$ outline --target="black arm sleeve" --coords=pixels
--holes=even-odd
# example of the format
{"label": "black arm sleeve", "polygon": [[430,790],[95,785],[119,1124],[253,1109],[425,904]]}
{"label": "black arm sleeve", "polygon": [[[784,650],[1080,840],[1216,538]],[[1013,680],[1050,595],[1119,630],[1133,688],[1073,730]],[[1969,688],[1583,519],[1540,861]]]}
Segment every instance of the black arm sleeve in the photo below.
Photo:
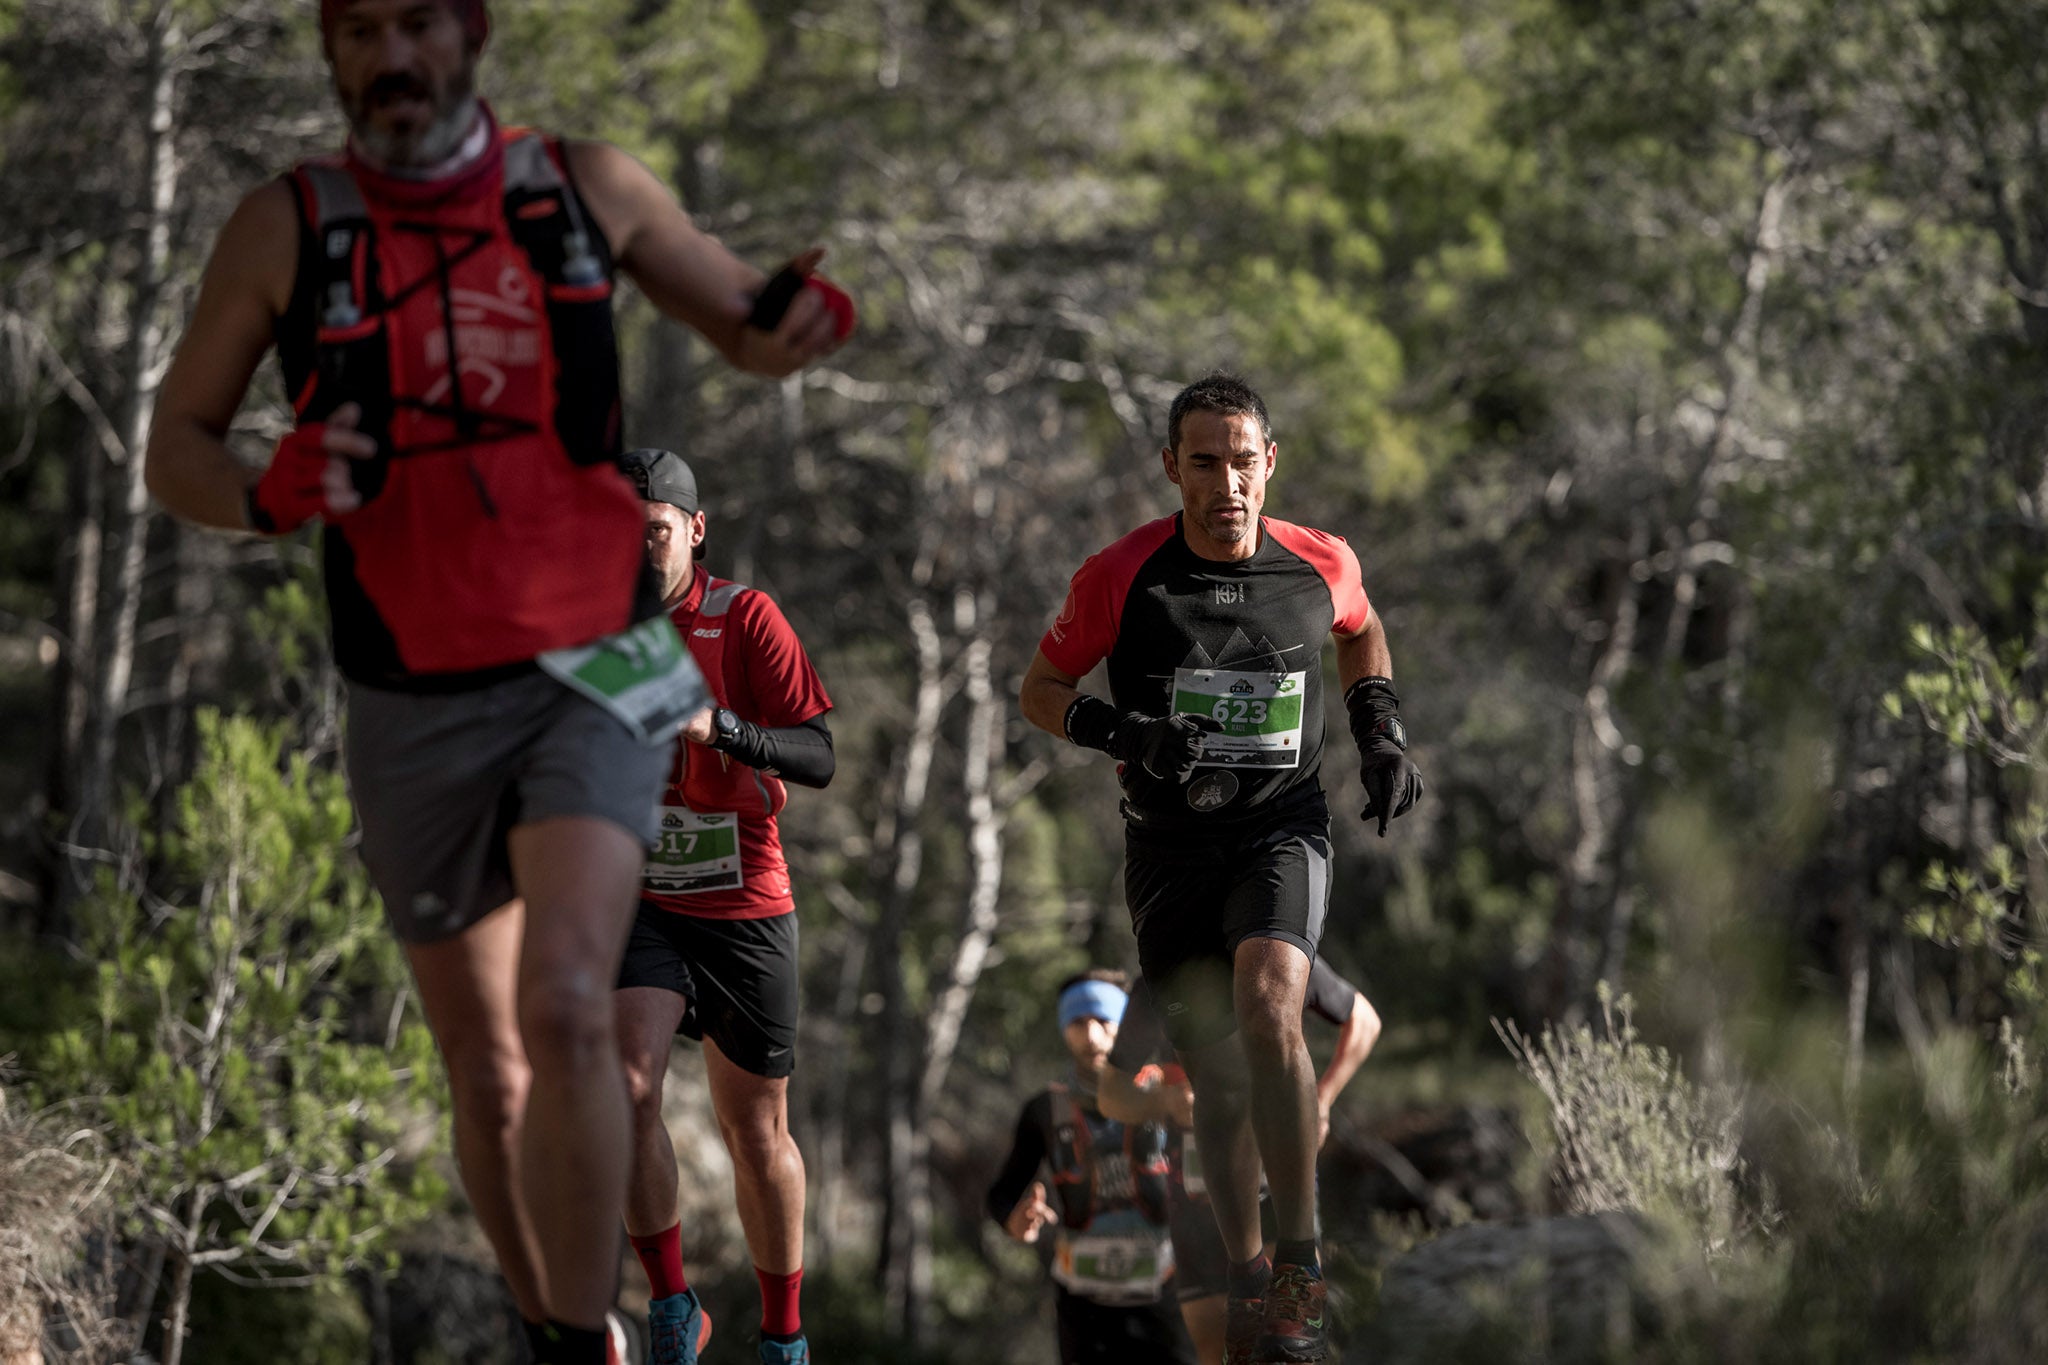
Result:
{"label": "black arm sleeve", "polygon": [[1000,1226],[1005,1223],[1036,1175],[1047,1154],[1047,1136],[1050,1126],[1050,1096],[1042,1092],[1025,1105],[1019,1117],[1011,1151],[987,1193],[986,1208],[991,1218]]}
{"label": "black arm sleeve", "polygon": [[1354,1010],[1359,990],[1348,980],[1327,965],[1319,955],[1312,968],[1304,1000],[1304,1017],[1312,1013],[1339,1028],[1346,1023]]}
{"label": "black arm sleeve", "polygon": [[799,786],[824,789],[834,774],[836,763],[831,735],[823,713],[796,726],[768,728],[740,719],[738,731],[718,748],[740,763],[769,772]]}

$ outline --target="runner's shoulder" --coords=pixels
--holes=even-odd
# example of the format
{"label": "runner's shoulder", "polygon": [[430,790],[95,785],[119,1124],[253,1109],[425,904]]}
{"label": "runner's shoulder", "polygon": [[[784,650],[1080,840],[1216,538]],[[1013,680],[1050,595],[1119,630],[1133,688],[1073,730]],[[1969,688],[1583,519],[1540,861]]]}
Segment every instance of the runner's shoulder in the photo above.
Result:
{"label": "runner's shoulder", "polygon": [[281,177],[264,182],[244,196],[221,229],[209,270],[217,282],[258,294],[274,316],[282,316],[288,308],[297,273],[301,219],[297,198],[288,181]]}
{"label": "runner's shoulder", "polygon": [[1266,531],[1280,544],[1298,554],[1324,556],[1354,554],[1343,536],[1316,528],[1270,517],[1263,518]]}
{"label": "runner's shoulder", "polygon": [[1084,571],[1128,579],[1176,534],[1177,516],[1169,515],[1138,527],[1091,556],[1084,566]]}
{"label": "runner's shoulder", "polygon": [[1268,517],[1263,520],[1266,533],[1274,542],[1317,570],[1334,589],[1343,585],[1358,585],[1363,574],[1357,556],[1344,537],[1318,529]]}

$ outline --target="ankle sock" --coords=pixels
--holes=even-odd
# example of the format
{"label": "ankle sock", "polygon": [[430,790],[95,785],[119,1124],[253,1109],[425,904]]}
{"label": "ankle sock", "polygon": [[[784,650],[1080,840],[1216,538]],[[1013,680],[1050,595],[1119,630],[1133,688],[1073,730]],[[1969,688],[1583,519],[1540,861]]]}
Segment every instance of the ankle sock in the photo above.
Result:
{"label": "ankle sock", "polygon": [[755,1267],[762,1303],[761,1331],[764,1339],[787,1345],[802,1336],[799,1303],[800,1289],[803,1272],[801,1267],[787,1275],[772,1273]]}
{"label": "ankle sock", "polygon": [[1301,1240],[1282,1240],[1277,1243],[1273,1259],[1276,1264],[1290,1264],[1310,1270],[1320,1276],[1319,1242],[1316,1238]]}
{"label": "ankle sock", "polygon": [[1230,1263],[1227,1269],[1227,1285],[1230,1296],[1237,1298],[1263,1298],[1272,1270],[1272,1264],[1263,1253],[1251,1261]]}
{"label": "ankle sock", "polygon": [[648,1277],[651,1297],[655,1299],[664,1299],[688,1290],[680,1248],[680,1222],[666,1230],[647,1237],[629,1236],[629,1240]]}
{"label": "ankle sock", "polygon": [[554,1320],[541,1325],[528,1324],[529,1339],[537,1365],[608,1365],[609,1333],[603,1325],[595,1329],[579,1328]]}

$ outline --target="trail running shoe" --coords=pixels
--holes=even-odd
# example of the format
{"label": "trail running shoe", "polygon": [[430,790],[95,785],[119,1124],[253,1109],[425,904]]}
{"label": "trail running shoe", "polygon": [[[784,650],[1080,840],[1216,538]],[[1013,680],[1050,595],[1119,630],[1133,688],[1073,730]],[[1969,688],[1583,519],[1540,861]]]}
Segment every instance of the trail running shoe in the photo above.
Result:
{"label": "trail running shoe", "polygon": [[1301,1265],[1277,1263],[1264,1300],[1264,1319],[1253,1358],[1262,1365],[1293,1365],[1297,1362],[1315,1362],[1327,1359],[1329,1351],[1325,1328],[1326,1284],[1318,1272]]}
{"label": "trail running shoe", "polygon": [[1261,1298],[1232,1298],[1227,1300],[1224,1365],[1257,1365],[1256,1349],[1263,1329],[1265,1301]]}
{"label": "trail running shoe", "polygon": [[653,1301],[649,1304],[649,1325],[650,1347],[647,1365],[697,1365],[699,1354],[711,1333],[711,1320],[692,1289]]}
{"label": "trail running shoe", "polygon": [[629,1365],[631,1337],[625,1323],[618,1313],[608,1311],[606,1317],[607,1355],[607,1365]]}
{"label": "trail running shoe", "polygon": [[759,1357],[762,1365],[810,1365],[811,1359],[806,1338],[800,1335],[794,1342],[784,1344],[765,1340],[759,1343]]}

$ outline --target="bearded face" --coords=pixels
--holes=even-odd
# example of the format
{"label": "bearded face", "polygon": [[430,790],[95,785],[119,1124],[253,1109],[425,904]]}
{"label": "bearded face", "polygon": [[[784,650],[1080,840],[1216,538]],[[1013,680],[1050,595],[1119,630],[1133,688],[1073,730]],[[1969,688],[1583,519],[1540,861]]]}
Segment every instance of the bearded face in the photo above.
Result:
{"label": "bearded face", "polygon": [[395,168],[427,168],[446,160],[456,152],[476,117],[475,75],[480,48],[471,25],[450,4],[424,0],[359,0],[341,7],[325,31],[336,91],[356,142],[372,159]]}

